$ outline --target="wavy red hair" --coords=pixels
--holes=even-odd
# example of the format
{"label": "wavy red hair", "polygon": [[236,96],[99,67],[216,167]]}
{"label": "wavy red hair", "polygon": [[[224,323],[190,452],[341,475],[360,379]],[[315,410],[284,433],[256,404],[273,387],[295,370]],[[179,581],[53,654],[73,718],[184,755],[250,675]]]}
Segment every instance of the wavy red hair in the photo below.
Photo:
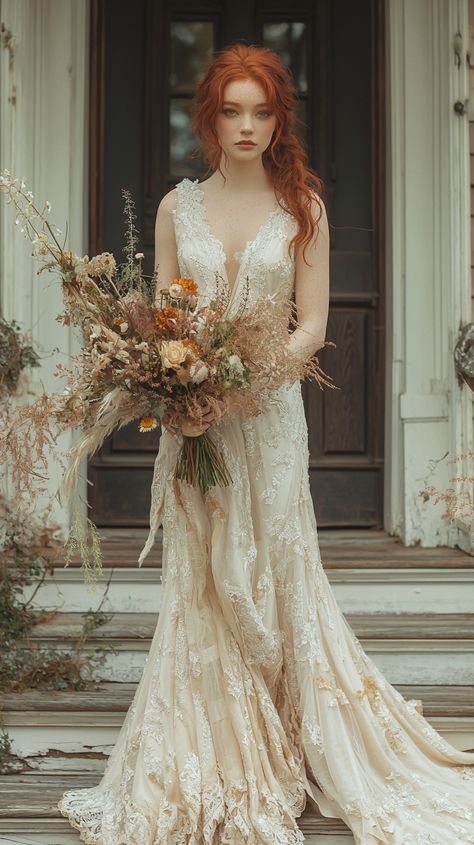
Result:
{"label": "wavy red hair", "polygon": [[[274,51],[264,47],[250,46],[239,43],[228,47],[214,55],[197,87],[195,102],[194,129],[200,141],[205,158],[212,171],[219,170],[222,152],[215,126],[217,117],[224,101],[224,89],[229,82],[240,79],[250,79],[260,84],[265,92],[266,100],[276,117],[277,123],[270,145],[264,153],[262,159],[277,194],[298,224],[298,232],[289,245],[301,246],[304,250],[314,236],[315,230],[323,212],[320,196],[324,191],[323,181],[309,168],[307,156],[295,132],[296,108],[296,90],[290,73]],[[314,202],[319,206],[319,213],[315,223]]]}

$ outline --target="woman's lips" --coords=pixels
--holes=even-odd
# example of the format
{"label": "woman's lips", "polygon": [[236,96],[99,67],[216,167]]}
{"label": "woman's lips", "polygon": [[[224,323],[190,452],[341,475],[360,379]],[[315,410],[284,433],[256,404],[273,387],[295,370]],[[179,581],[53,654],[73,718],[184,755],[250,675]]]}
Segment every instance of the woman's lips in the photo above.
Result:
{"label": "woman's lips", "polygon": [[253,142],[249,141],[243,141],[239,142],[235,145],[242,146],[255,146],[257,145]]}

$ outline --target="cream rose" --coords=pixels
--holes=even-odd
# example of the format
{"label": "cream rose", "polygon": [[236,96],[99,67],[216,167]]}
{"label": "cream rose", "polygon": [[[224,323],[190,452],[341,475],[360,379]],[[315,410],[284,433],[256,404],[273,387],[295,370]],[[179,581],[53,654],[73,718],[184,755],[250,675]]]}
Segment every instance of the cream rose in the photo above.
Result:
{"label": "cream rose", "polygon": [[169,287],[169,293],[172,298],[182,298],[184,295],[184,290],[182,286],[178,283],[172,283]]}
{"label": "cream rose", "polygon": [[163,367],[176,369],[186,359],[187,351],[186,347],[179,341],[169,340],[171,341],[162,341],[160,347],[160,354]]}

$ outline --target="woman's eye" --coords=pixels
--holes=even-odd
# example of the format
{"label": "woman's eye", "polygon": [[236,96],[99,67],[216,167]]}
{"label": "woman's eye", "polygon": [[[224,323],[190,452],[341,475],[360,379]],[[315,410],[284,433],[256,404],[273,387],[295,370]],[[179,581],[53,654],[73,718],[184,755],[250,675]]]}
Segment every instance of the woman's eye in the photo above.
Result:
{"label": "woman's eye", "polygon": [[267,118],[272,114],[268,111],[260,111],[257,115],[263,118]]}
{"label": "woman's eye", "polygon": [[231,117],[235,115],[236,113],[237,112],[233,109],[232,109],[226,108],[228,109],[223,109],[223,114],[228,117]]}

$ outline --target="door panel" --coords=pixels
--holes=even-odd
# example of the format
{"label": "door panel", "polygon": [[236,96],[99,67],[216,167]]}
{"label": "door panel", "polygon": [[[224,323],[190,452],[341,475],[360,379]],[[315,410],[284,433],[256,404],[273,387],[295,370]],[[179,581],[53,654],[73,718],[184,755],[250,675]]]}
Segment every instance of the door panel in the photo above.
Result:
{"label": "door panel", "polygon": [[[127,187],[135,198],[147,273],[153,272],[155,211],[163,194],[184,176],[201,177],[206,173],[191,131],[192,103],[195,84],[213,50],[239,39],[275,48],[292,70],[298,89],[300,122],[298,130],[315,169],[324,180],[331,233],[331,299],[327,338],[336,342],[338,348],[320,351],[320,362],[342,390],[321,392],[316,385],[303,385],[309,433],[311,486],[319,526],[382,526],[384,333],[383,220],[384,199],[383,120],[383,0],[220,0],[203,0],[198,5],[190,0],[140,0],[131,7],[125,0],[93,0],[91,73],[92,97],[91,172],[91,253],[107,248],[119,254],[123,235],[121,188]],[[150,481],[159,434],[140,435],[135,424],[113,435],[90,464],[92,518],[101,526],[147,525]]]}

